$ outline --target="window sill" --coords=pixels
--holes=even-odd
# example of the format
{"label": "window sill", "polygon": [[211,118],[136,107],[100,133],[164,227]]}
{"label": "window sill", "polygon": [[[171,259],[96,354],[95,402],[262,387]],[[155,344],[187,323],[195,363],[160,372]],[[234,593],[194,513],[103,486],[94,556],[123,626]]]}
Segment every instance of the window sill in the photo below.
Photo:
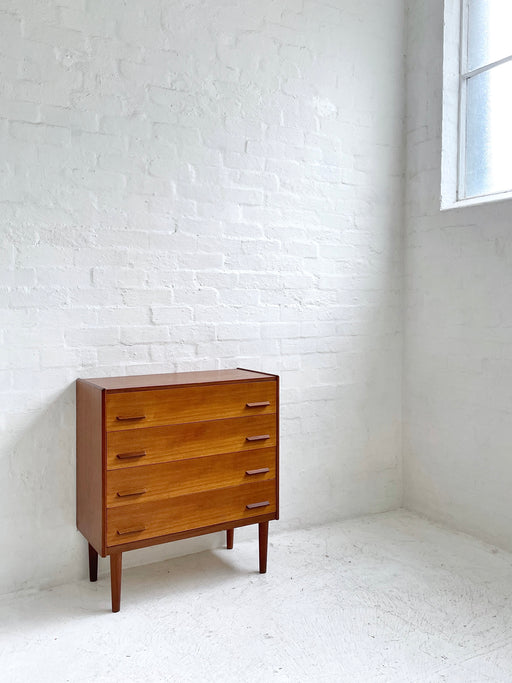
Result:
{"label": "window sill", "polygon": [[503,201],[506,200],[512,199],[512,191],[505,192],[489,195],[484,195],[461,200],[445,200],[441,199],[441,203],[440,210],[443,211],[466,207],[475,206]]}

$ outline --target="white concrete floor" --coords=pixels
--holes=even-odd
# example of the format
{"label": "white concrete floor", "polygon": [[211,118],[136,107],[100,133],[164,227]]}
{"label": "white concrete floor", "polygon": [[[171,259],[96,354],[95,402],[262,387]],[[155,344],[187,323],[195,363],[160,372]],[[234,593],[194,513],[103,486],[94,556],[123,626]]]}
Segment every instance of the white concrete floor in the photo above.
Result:
{"label": "white concrete floor", "polygon": [[465,535],[453,533],[406,512],[398,511],[295,532],[278,533],[279,523],[272,524],[268,574],[257,574],[257,540],[235,544],[235,549],[201,553],[124,571],[121,613],[111,614],[108,576],[93,584],[83,581],[32,594],[10,596],[0,600],[0,678],[3,682],[118,681],[241,682],[294,681],[423,683],[441,681],[472,683],[512,681],[512,556]]}

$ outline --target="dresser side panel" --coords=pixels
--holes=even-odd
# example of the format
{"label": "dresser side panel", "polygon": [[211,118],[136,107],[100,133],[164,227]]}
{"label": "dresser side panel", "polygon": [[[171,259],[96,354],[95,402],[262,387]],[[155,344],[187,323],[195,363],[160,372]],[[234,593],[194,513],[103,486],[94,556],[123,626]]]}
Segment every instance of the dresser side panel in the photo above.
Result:
{"label": "dresser side panel", "polygon": [[77,508],[77,527],[97,552],[104,556],[103,531],[104,521],[103,478],[103,393],[101,389],[87,382],[76,380],[76,422]]}
{"label": "dresser side panel", "polygon": [[280,500],[280,479],[279,481],[280,473],[280,380],[279,376],[276,376],[276,515],[275,519],[279,520]]}

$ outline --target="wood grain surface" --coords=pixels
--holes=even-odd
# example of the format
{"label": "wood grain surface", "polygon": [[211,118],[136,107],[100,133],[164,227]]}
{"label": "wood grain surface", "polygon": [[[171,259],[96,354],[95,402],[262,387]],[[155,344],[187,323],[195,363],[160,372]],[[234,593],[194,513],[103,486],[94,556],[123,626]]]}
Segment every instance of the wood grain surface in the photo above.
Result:
{"label": "wood grain surface", "polygon": [[173,497],[213,489],[237,486],[246,483],[275,479],[276,465],[276,452],[274,447],[248,451],[200,457],[189,460],[181,460],[159,464],[113,470],[107,473],[107,506],[112,507]]}
{"label": "wood grain surface", "polygon": [[96,387],[78,380],[76,384],[76,418],[77,422],[76,435],[76,519],[77,527],[97,552],[103,553],[104,548],[103,541],[103,482],[104,472],[103,467],[102,392]]}
{"label": "wood grain surface", "polygon": [[246,382],[266,380],[277,376],[267,373],[262,373],[246,369],[233,369],[176,373],[169,373],[144,375],[91,378],[80,380],[110,391],[127,391],[159,387],[182,386],[197,384],[217,384],[229,382]]}
{"label": "wood grain surface", "polygon": [[[107,468],[111,469],[192,458],[208,454],[216,454],[257,449],[276,445],[276,422],[275,415],[263,415],[252,417],[215,420],[157,427],[110,432],[107,436]],[[246,439],[256,435],[266,435],[270,437],[262,441],[250,441]]]}
{"label": "wood grain surface", "polygon": [[[259,382],[202,386],[192,386],[119,393],[108,393],[106,397],[106,431],[114,431],[152,426],[225,418],[276,413],[276,382],[267,380]],[[270,405],[248,408],[247,403],[268,402]]]}
{"label": "wood grain surface", "polygon": [[[107,546],[116,546],[131,540],[150,538],[181,531],[223,523],[229,526],[229,521],[247,518],[259,514],[275,512],[276,500],[276,480],[246,484],[236,487],[211,490],[168,499],[111,508],[107,512]],[[248,511],[246,505],[269,500],[269,506]],[[125,531],[134,528],[144,529],[127,535]]]}

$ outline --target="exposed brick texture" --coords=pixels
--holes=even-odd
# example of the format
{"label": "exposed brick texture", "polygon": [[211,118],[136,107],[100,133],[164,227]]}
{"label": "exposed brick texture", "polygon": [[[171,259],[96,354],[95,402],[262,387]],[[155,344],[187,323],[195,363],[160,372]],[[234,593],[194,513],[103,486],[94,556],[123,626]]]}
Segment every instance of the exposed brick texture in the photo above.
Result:
{"label": "exposed brick texture", "polygon": [[[177,0],[0,0],[0,96],[1,362],[2,554],[0,592],[62,581],[86,574],[85,543],[74,528],[74,380],[79,377],[234,367],[261,369],[282,374],[282,528],[397,507],[401,498],[401,272],[403,73],[403,4],[401,0]],[[218,544],[216,536],[127,556],[128,564]]]}

